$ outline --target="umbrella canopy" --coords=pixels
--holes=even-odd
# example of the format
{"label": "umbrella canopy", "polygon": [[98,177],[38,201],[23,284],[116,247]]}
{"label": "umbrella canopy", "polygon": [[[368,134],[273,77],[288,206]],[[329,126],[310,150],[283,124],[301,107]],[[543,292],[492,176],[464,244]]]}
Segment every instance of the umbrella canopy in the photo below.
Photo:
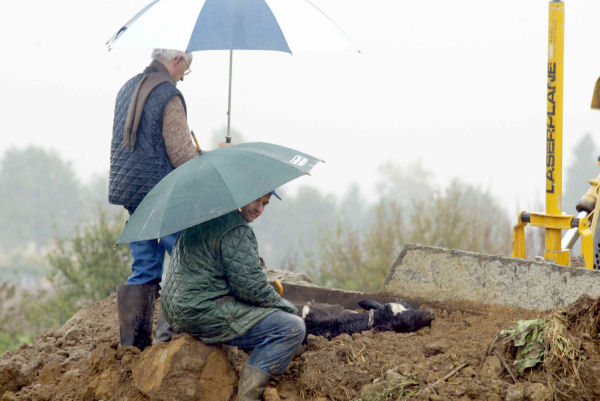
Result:
{"label": "umbrella canopy", "polygon": [[184,50],[188,52],[203,50],[230,50],[229,75],[228,116],[226,141],[230,143],[231,93],[233,50],[271,50],[291,53],[295,51],[316,50],[350,49],[358,51],[346,35],[329,17],[308,0],[153,0],[115,33],[107,43],[109,50],[113,48],[159,48]]}
{"label": "umbrella canopy", "polygon": [[163,48],[184,50],[188,52],[202,50],[271,50],[291,53],[295,51],[312,50],[355,49],[350,40],[329,17],[308,0],[154,0],[127,22],[107,43],[109,48]]}
{"label": "umbrella canopy", "polygon": [[131,216],[117,243],[125,243],[162,237],[225,214],[244,206],[276,188],[298,177],[308,173],[320,159],[286,147],[267,143],[254,142],[212,150],[194,158],[180,166],[166,176],[147,194]]}

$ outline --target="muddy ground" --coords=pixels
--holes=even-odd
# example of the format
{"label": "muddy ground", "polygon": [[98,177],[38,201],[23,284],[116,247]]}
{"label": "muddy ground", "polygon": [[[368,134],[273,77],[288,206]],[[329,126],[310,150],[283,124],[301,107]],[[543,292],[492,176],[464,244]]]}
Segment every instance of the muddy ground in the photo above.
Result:
{"label": "muddy ground", "polygon": [[[410,334],[365,332],[351,336],[343,335],[329,341],[319,337],[310,337],[305,349],[297,355],[282,378],[270,386],[264,394],[267,401],[285,400],[290,401],[360,400],[365,401],[394,400],[529,400],[560,399],[595,399],[552,394],[547,377],[541,369],[527,371],[521,376],[512,367],[510,351],[496,335],[517,320],[537,318],[546,314],[513,308],[467,303],[448,303],[431,308],[437,316],[431,326]],[[123,348],[118,345],[118,325],[116,317],[116,297],[112,296],[79,312],[60,329],[48,330],[31,344],[0,356],[0,401],[31,400],[76,400],[80,401],[105,400],[149,400],[131,382],[131,365],[140,353],[131,347]],[[587,353],[587,362],[599,360],[597,333],[580,330],[578,348]],[[598,300],[588,300],[573,316],[597,326]],[[234,364],[242,362],[246,356],[241,350],[230,354]]]}

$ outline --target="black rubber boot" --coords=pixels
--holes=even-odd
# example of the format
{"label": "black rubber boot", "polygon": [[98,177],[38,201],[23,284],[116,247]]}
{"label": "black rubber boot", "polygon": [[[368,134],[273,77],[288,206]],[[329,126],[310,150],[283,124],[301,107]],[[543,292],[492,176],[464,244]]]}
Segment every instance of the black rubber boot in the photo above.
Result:
{"label": "black rubber boot", "polygon": [[126,346],[135,346],[141,350],[151,345],[151,339],[154,310],[154,303],[157,297],[159,286],[156,282],[145,284],[123,285],[118,287],[117,292],[117,299],[121,345]]}
{"label": "black rubber boot", "polygon": [[160,342],[167,342],[171,340],[171,339],[176,333],[169,324],[164,314],[162,307],[162,303],[161,302],[159,313],[157,319],[157,324],[153,344]]}
{"label": "black rubber boot", "polygon": [[268,373],[247,363],[245,363],[242,367],[239,379],[237,396],[236,396],[235,401],[259,401],[263,393],[266,384],[267,384],[272,376]]}

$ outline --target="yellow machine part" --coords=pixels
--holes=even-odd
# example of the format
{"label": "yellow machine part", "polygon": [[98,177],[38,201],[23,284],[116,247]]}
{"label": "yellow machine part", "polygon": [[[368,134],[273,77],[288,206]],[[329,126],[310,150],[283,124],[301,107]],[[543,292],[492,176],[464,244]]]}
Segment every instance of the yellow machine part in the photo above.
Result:
{"label": "yellow machine part", "polygon": [[[513,257],[526,258],[524,227],[528,224],[545,228],[545,246],[544,259],[554,261],[558,264],[565,265],[570,265],[570,249],[562,249],[561,243],[562,235],[562,230],[569,230],[576,221],[573,216],[562,214],[562,145],[563,111],[563,73],[564,41],[564,3],[560,1],[550,1],[549,6],[547,83],[546,156],[546,214],[521,212],[513,234]],[[577,228],[582,240],[582,250],[584,254],[585,264],[588,269],[593,269],[593,230],[590,230],[590,219],[593,214],[579,220]],[[597,197],[597,186],[594,194],[589,193],[589,197]]]}
{"label": "yellow machine part", "polygon": [[561,248],[561,241],[562,233],[560,228],[552,224],[561,217],[562,203],[562,162],[563,72],[564,38],[564,2],[553,2],[549,3],[548,61],[547,72],[547,116],[546,139],[546,211],[547,219],[542,223],[547,223],[545,239],[545,259],[554,259],[558,264],[569,265],[569,256]]}

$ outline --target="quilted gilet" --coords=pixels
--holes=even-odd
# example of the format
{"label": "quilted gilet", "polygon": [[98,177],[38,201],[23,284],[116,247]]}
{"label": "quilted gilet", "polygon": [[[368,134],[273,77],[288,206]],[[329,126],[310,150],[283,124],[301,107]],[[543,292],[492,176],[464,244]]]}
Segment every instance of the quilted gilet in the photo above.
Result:
{"label": "quilted gilet", "polygon": [[126,148],[123,144],[124,127],[130,103],[136,87],[145,74],[141,73],[130,79],[119,91],[115,104],[110,160],[109,189],[109,202],[115,204],[122,205],[129,210],[133,211],[149,191],[165,176],[174,169],[168,157],[162,135],[162,118],[164,109],[168,101],[174,96],[179,95],[186,108],[182,95],[171,82],[165,82],[159,85],[150,93],[144,106],[133,150]]}
{"label": "quilted gilet", "polygon": [[260,266],[256,239],[253,231],[237,210],[236,211],[187,229],[181,233],[174,248],[163,285],[161,297],[163,308],[168,321],[176,331],[188,333],[199,338],[207,344],[225,342],[240,336],[265,317],[279,309],[296,314],[296,308],[288,301],[280,297],[267,280],[266,275]]}

